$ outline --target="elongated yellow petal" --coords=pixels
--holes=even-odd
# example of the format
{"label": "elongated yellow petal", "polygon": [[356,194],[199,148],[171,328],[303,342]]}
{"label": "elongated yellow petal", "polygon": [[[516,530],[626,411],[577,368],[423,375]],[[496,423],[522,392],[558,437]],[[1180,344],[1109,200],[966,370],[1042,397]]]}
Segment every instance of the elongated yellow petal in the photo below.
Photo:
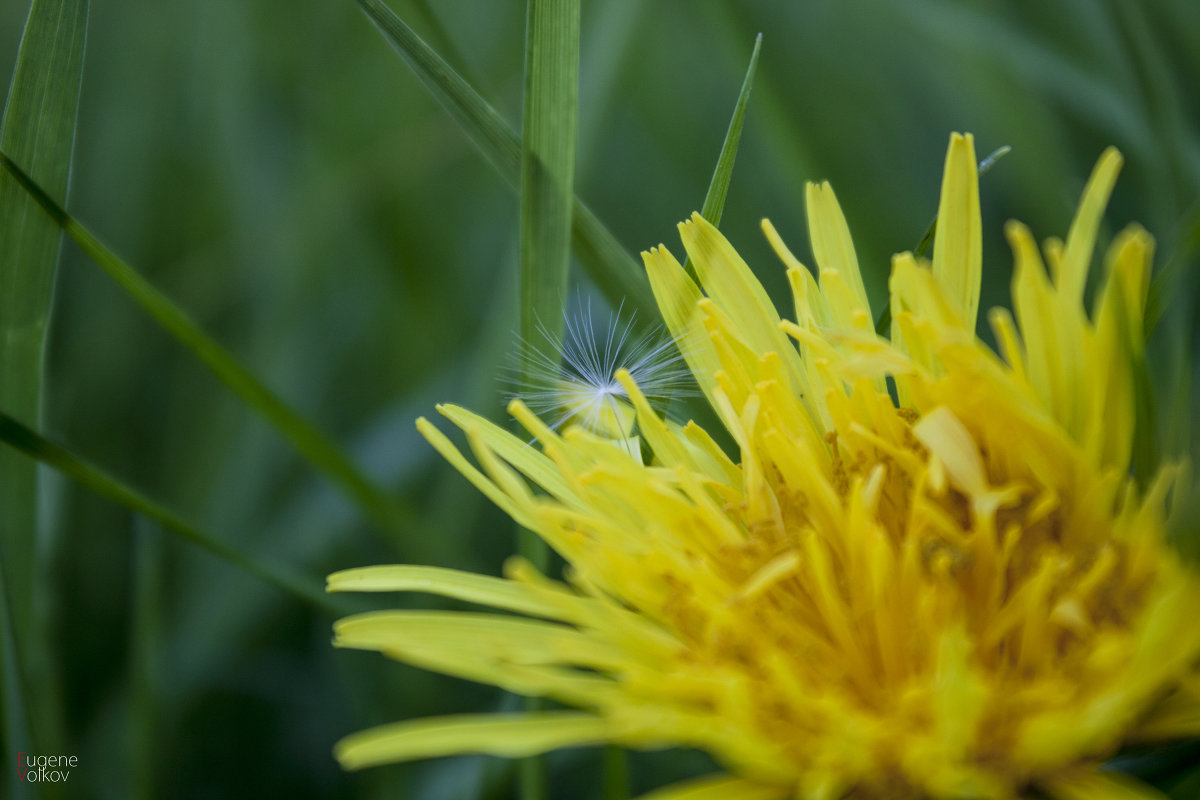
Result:
{"label": "elongated yellow petal", "polygon": [[406,611],[369,612],[344,618],[334,624],[335,646],[388,652],[405,650],[438,652],[448,649],[478,653],[480,657],[493,658],[524,664],[549,663],[568,663],[596,668],[616,668],[627,661],[616,649],[569,626],[500,615],[460,612]]}
{"label": "elongated yellow petal", "polygon": [[485,475],[471,464],[453,444],[434,426],[426,418],[420,417],[416,424],[418,430],[434,447],[438,452],[486,496],[509,515],[513,520],[526,527],[532,529],[535,523],[512,499]]}
{"label": "elongated yellow petal", "polygon": [[698,214],[693,214],[689,220],[679,224],[681,238],[710,297],[732,322],[740,338],[759,355],[778,351],[787,366],[797,392],[804,393],[805,385],[797,351],[778,330],[779,314],[760,282],[749,267],[720,232]]}
{"label": "elongated yellow petal", "polygon": [[1102,155],[1095,167],[1084,190],[1078,209],[1071,225],[1062,259],[1060,272],[1056,277],[1056,284],[1067,301],[1076,304],[1081,302],[1100,222],[1123,162],[1121,154],[1114,148],[1109,147]]}
{"label": "elongated yellow petal", "polygon": [[539,451],[507,431],[474,413],[453,404],[438,405],[438,411],[464,431],[471,429],[502,459],[515,467],[534,482],[562,501],[571,504],[578,502],[552,461]]}
{"label": "elongated yellow petal", "polygon": [[1019,223],[1011,222],[1005,227],[1015,260],[1012,287],[1014,308],[1024,342],[1029,380],[1034,390],[1058,420],[1065,422],[1067,418],[1067,387],[1064,382],[1064,370],[1060,362],[1059,350],[1054,330],[1056,308],[1041,258],[1029,230]]}
{"label": "elongated yellow petal", "polygon": [[579,706],[607,705],[619,687],[599,672],[625,670],[636,663],[631,655],[614,646],[570,627],[498,615],[446,612],[390,611],[356,615],[336,622],[334,646],[352,649],[372,650],[423,668],[533,696],[550,696]]}
{"label": "elongated yellow petal", "polygon": [[504,610],[565,621],[578,622],[585,616],[576,609],[582,602],[575,594],[563,590],[553,603],[529,587],[513,581],[450,569],[415,565],[382,565],[345,570],[331,574],[327,580],[327,592],[384,592],[407,591],[424,592]]}
{"label": "elongated yellow petal", "polygon": [[858,307],[870,314],[870,307],[852,239],[844,216],[831,186],[826,182],[819,185],[811,183],[806,185],[806,208],[811,247],[820,273],[828,271],[837,271],[852,291]]}
{"label": "elongated yellow petal", "polygon": [[372,766],[434,757],[477,753],[515,758],[539,754],[559,748],[603,743],[611,738],[610,725],[602,718],[593,715],[559,712],[545,712],[534,714],[510,715],[495,714],[448,716],[390,724],[355,733],[339,741],[333,752],[344,769],[356,770]]}
{"label": "elongated yellow petal", "polygon": [[810,271],[793,255],[769,220],[763,219],[760,226],[777,255],[787,268],[787,274],[792,290],[796,321],[802,325],[821,327],[829,326],[829,313],[826,301]]}
{"label": "elongated yellow petal", "polygon": [[714,376],[720,368],[720,363],[710,342],[701,317],[697,311],[697,305],[704,295],[688,275],[684,268],[663,245],[641,254],[653,292],[665,325],[678,346],[701,390],[709,397],[716,384]]}
{"label": "elongated yellow petal", "polygon": [[936,227],[933,258],[933,275],[968,330],[974,332],[978,310],[982,271],[982,236],[978,184],[978,171],[972,134],[953,134],[946,157]]}

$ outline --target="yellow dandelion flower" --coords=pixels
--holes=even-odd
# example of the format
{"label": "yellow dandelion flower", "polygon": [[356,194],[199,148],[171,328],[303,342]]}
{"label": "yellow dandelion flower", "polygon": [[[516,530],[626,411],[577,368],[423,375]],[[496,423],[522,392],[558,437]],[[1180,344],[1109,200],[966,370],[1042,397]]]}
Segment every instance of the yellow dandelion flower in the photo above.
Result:
{"label": "yellow dandelion flower", "polygon": [[681,426],[657,415],[628,373],[617,373],[652,460],[577,426],[557,433],[517,400],[509,407],[538,447],[459,407],[438,409],[465,433],[478,467],[425,419],[417,426],[440,452],[513,519],[542,536],[569,564],[567,583],[554,582],[516,559],[501,579],[417,566],[378,566],[331,575],[331,591],[427,591],[523,615],[389,610],[350,617],[336,624],[336,643],[529,695],[547,696],[580,710],[413,720],[351,735],[335,751],[346,768],[471,751],[518,757],[566,746],[611,742],[639,749],[682,744],[711,752],[729,774],[663,789],[655,800],[769,800],[773,798],[1019,798],[1035,792],[1061,800],[1132,800],[1157,794],[1098,766],[1124,744],[1200,735],[1200,579],[1164,541],[1168,506],[1183,491],[1180,467],[1167,465],[1144,487],[1129,477],[1136,409],[1131,365],[1142,356],[1143,315],[1154,242],[1136,225],[1114,239],[1090,315],[1083,296],[1100,220],[1122,160],[1114,149],[1100,157],[1066,239],[1038,248],[1026,227],[1013,222],[1005,230],[1015,254],[1014,311],[991,311],[999,355],[975,337],[981,269],[981,224],[972,136],[954,135],[946,159],[932,264],[905,252],[892,259],[890,339],[878,336],[847,225],[829,184],[808,186],[807,212],[817,277],[797,261],[768,222],[762,228],[788,271],[795,318],[786,322],[729,241],[697,214],[679,228],[699,284],[664,246],[642,254],[664,319],[702,390],[737,445],[732,458],[694,422]]}

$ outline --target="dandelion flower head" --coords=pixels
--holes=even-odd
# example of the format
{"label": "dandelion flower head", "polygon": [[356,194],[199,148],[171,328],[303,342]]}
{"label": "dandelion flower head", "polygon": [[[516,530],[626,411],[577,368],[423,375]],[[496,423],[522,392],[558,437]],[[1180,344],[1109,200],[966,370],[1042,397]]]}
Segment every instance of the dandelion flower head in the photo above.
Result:
{"label": "dandelion flower head", "polygon": [[557,430],[517,400],[509,408],[538,446],[460,407],[438,409],[467,436],[473,461],[427,420],[417,423],[430,442],[482,492],[566,559],[566,582],[553,581],[515,558],[502,579],[418,566],[382,566],[331,575],[330,590],[433,592],[518,614],[386,610],[347,618],[336,624],[336,645],[373,650],[428,669],[556,700],[576,710],[411,720],[351,735],[336,750],[347,768],[470,751],[518,757],[561,747],[611,742],[635,748],[688,745],[711,752],[727,774],[662,789],[655,799],[715,800],[1052,797],[1064,800],[1132,800],[1157,794],[1100,766],[1122,746],[1200,734],[1200,579],[1165,541],[1170,507],[1183,492],[1183,469],[1167,464],[1142,485],[1130,477],[1137,403],[1132,372],[1143,355],[1143,320],[1154,241],[1134,224],[1111,242],[1090,311],[1084,297],[1098,229],[1122,160],[1114,149],[1099,158],[1066,239],[1038,245],[1019,222],[1005,228],[1014,253],[1013,312],[997,308],[988,315],[999,353],[976,337],[982,255],[977,165],[972,136],[953,135],[947,152],[931,263],[906,252],[893,257],[890,281],[891,335],[878,336],[848,228],[829,184],[807,186],[807,217],[816,275],[798,261],[766,220],[763,231],[788,272],[794,311],[785,321],[732,245],[698,214],[678,227],[698,282],[663,245],[642,255],[663,318],[699,387],[736,445],[728,453],[694,421],[681,425],[659,415],[627,371],[616,372],[649,458],[578,424]]}

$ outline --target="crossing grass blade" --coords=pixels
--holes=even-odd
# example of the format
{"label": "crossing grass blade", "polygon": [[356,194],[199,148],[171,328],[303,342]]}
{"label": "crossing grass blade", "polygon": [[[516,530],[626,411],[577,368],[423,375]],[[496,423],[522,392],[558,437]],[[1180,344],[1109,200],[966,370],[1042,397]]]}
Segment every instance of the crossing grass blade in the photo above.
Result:
{"label": "crossing grass blade", "polygon": [[[712,175],[701,210],[701,215],[714,226],[719,226],[730,184],[744,122],[745,115],[752,89],[762,44],[762,36],[760,32],[756,37],[749,65],[742,84],[716,166]],[[685,269],[692,273],[690,257],[685,262]]]}
{"label": "crossing grass blade", "polygon": [[345,610],[326,596],[319,581],[312,578],[305,579],[283,569],[261,563],[252,556],[213,537],[169,509],[128,486],[99,468],[45,438],[9,415],[0,412],[0,441],[28,457],[55,469],[82,486],[134,512],[161,524],[164,528],[269,584],[322,610],[339,613]]}
{"label": "crossing grass blade", "polygon": [[[520,329],[522,340],[543,353],[553,353],[563,325],[562,306],[566,294],[570,261],[575,162],[577,145],[580,19],[580,0],[527,0],[520,198]],[[520,794],[523,800],[544,800],[549,794],[546,766],[543,758],[534,757],[523,760],[520,770]],[[521,530],[518,535],[521,554],[545,573],[551,560],[548,545],[531,531]],[[534,712],[544,707],[539,699],[529,698],[526,708]]]}
{"label": "crossing grass blade", "polygon": [[[512,188],[520,187],[522,145],[519,137],[491,105],[381,0],[356,0],[361,8],[416,75],[429,94],[439,102],[484,157]],[[657,308],[641,266],[585,204],[575,197],[571,222],[571,242],[574,254],[595,284],[616,305],[624,301],[627,307],[635,307],[646,320],[658,318]]]}
{"label": "crossing grass blade", "polygon": [[184,345],[230,389],[271,424],[316,470],[329,478],[350,499],[398,542],[410,516],[408,511],[360,472],[338,446],[295,411],[237,361],[233,355],[209,336],[182,310],[100,242],[94,235],[73,218],[4,153],[0,151],[0,165],[88,255],[162,327]]}
{"label": "crossing grass blade", "polygon": [[732,177],[746,112],[756,72],[762,44],[762,33],[756,36],[750,60],[735,106],[717,164],[711,179],[701,211],[702,216],[715,226],[719,226]]}
{"label": "crossing grass blade", "polygon": [[[528,0],[520,200],[520,328],[522,339],[543,352],[551,352],[562,326],[562,306],[567,289],[578,116],[579,37],[579,0]],[[542,338],[546,330],[551,334],[548,341]]]}
{"label": "crossing grass blade", "polygon": [[[36,543],[38,526],[36,465],[11,453],[0,453],[0,574],[5,594],[4,643],[15,651],[5,658],[7,750],[12,753],[21,737],[42,752],[55,748],[60,738],[54,672],[39,612]],[[0,127],[0,147],[20,157],[56,197],[66,197],[78,107],[88,12],[88,0],[34,0],[27,18]],[[0,175],[0,409],[37,425],[41,413],[44,353],[61,233],[11,177]],[[18,785],[13,777],[13,796],[29,796],[29,784]]]}

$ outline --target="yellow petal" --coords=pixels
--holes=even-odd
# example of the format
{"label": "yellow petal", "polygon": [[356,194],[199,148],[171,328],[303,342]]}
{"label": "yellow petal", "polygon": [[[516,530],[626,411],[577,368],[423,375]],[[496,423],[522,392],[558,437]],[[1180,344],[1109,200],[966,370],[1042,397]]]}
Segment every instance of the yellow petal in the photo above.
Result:
{"label": "yellow petal", "polygon": [[467,460],[457,448],[435,426],[422,416],[416,423],[418,430],[434,447],[441,455],[489,499],[504,511],[515,521],[525,527],[533,529],[536,524],[533,519],[498,486]]}
{"label": "yellow petal", "polygon": [[641,254],[653,292],[665,325],[678,346],[701,390],[711,399],[711,394],[716,385],[715,374],[720,368],[720,363],[711,343],[701,318],[696,309],[697,304],[704,296],[675,257],[663,245]]}
{"label": "yellow petal", "polygon": [[759,356],[769,352],[778,352],[784,359],[797,391],[802,393],[805,388],[798,353],[778,328],[780,317],[765,290],[749,267],[720,232],[698,214],[693,214],[691,219],[679,225],[681,237],[706,291],[716,304],[733,323],[739,337]]}
{"label": "yellow petal", "polygon": [[1100,222],[1123,162],[1121,154],[1114,148],[1110,147],[1102,154],[1093,171],[1086,186],[1077,211],[1070,228],[1059,273],[1056,277],[1056,285],[1067,300],[1076,304],[1081,302]]}
{"label": "yellow petal", "polygon": [[632,656],[605,642],[568,626],[498,615],[455,612],[383,611],[350,616],[334,623],[335,646],[352,649],[372,650],[412,665],[531,696],[550,696],[571,704],[591,707],[609,702],[620,686],[600,673],[629,669],[634,663]]}
{"label": "yellow petal", "polygon": [[1056,335],[1056,311],[1052,288],[1047,280],[1045,269],[1032,236],[1026,226],[1011,221],[1005,228],[1015,259],[1012,287],[1014,309],[1024,343],[1029,382],[1047,410],[1060,422],[1067,421],[1068,389],[1064,384],[1064,367],[1060,362],[1060,354]]}
{"label": "yellow petal", "polygon": [[366,612],[341,619],[334,623],[335,645],[344,648],[382,651],[431,652],[466,651],[477,653],[481,658],[494,658],[522,664],[549,663],[568,663],[602,669],[613,668],[624,663],[624,656],[616,649],[570,626],[522,618],[483,613],[403,610]]}
{"label": "yellow petal", "polygon": [[972,135],[952,134],[946,158],[937,221],[933,258],[933,274],[945,297],[952,305],[969,331],[975,331],[982,270],[982,238],[977,166]]}
{"label": "yellow petal", "polygon": [[578,499],[569,488],[555,464],[542,453],[517,437],[482,417],[461,407],[451,404],[438,405],[437,410],[463,430],[473,430],[487,445],[491,450],[555,497],[571,505],[578,505]]}
{"label": "yellow petal", "polygon": [[582,619],[584,615],[570,613],[571,604],[581,604],[580,598],[566,591],[559,592],[561,598],[552,603],[538,597],[529,587],[513,581],[445,568],[408,565],[382,565],[339,571],[327,577],[327,592],[362,592],[407,591],[424,592],[514,612],[574,622]]}
{"label": "yellow petal", "polygon": [[810,271],[792,253],[769,220],[763,219],[760,226],[777,255],[787,268],[787,274],[792,290],[796,321],[802,326],[810,327],[814,326],[823,327],[829,325],[829,313],[824,299]]}
{"label": "yellow petal", "polygon": [[806,187],[806,209],[812,250],[820,273],[832,270],[836,270],[851,289],[861,308],[870,314],[870,308],[849,229],[832,188],[826,181],[820,185],[809,183]]}
{"label": "yellow petal", "polygon": [[505,715],[497,714],[449,716],[409,721],[381,726],[347,736],[335,745],[334,754],[344,769],[356,770],[371,766],[441,756],[476,753],[516,758],[539,754],[562,747],[592,745],[610,740],[610,725],[604,720],[593,715],[564,712],[546,712],[534,714]]}
{"label": "yellow petal", "polygon": [[986,491],[987,483],[983,463],[973,437],[953,413],[944,406],[935,409],[924,416],[913,428],[913,433],[921,443],[940,459],[955,487],[970,494]]}

